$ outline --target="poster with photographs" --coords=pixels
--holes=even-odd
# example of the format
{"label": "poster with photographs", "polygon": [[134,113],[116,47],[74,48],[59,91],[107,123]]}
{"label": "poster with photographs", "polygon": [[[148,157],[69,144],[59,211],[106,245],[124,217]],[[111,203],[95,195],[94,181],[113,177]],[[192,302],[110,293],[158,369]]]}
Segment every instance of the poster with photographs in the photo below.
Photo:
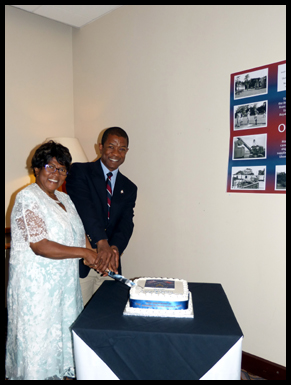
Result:
{"label": "poster with photographs", "polygon": [[286,193],[286,60],[260,67],[231,74],[230,91],[230,137],[228,171],[227,186],[227,192],[248,193]]}

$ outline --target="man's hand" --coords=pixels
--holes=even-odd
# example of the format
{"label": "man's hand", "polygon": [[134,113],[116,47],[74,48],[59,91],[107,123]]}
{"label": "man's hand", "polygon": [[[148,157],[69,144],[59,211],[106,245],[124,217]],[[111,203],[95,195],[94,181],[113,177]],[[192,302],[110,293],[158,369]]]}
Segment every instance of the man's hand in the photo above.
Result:
{"label": "man's hand", "polygon": [[115,273],[119,272],[118,271],[119,257],[119,252],[117,247],[116,246],[112,246],[110,247],[107,241],[108,240],[100,240],[97,244],[97,249],[98,261],[95,269],[100,273],[106,275],[104,276],[109,275],[104,271],[107,269],[112,271]]}
{"label": "man's hand", "polygon": [[108,267],[108,269],[116,273],[118,273],[119,259],[119,251],[117,247],[115,246],[111,246],[111,248],[113,251],[113,255],[110,260]]}

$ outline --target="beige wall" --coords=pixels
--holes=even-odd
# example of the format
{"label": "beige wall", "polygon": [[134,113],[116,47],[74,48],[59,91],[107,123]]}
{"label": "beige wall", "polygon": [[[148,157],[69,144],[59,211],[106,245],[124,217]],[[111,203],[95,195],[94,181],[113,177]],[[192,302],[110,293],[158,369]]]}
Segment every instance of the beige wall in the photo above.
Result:
{"label": "beige wall", "polygon": [[217,282],[222,283],[245,336],[243,350],[284,365],[285,359],[285,195],[226,194],[226,185],[229,138],[229,109],[230,73],[275,62],[285,59],[285,6],[162,5],[129,5],[121,8],[73,33],[74,97],[75,131],[91,161],[96,157],[94,145],[100,130],[112,125],[119,125],[129,131],[130,147],[126,162],[120,169],[139,186],[134,235],[123,257],[123,273],[130,277],[143,275],[177,277],[185,278],[190,281]]}
{"label": "beige wall", "polygon": [[[75,131],[90,161],[96,158],[95,146],[99,132],[110,125],[119,125],[128,131],[130,138],[130,151],[121,170],[139,186],[134,235],[123,257],[123,273],[131,277],[141,275],[179,277],[192,281],[222,283],[245,336],[243,350],[285,366],[286,315],[285,310],[285,207],[285,195],[226,194],[226,185],[229,137],[229,82],[231,73],[271,63],[285,59],[286,14],[284,5],[223,6],[195,5],[127,5],[80,29],[73,29],[72,41],[70,27],[10,8],[6,22],[11,30],[7,38],[10,52],[7,59],[17,75],[14,81],[12,71],[7,70],[7,87],[8,101],[17,98],[18,103],[9,103],[6,133],[7,170],[9,174],[8,195],[21,186],[17,178],[25,174],[25,163],[29,152],[46,137],[48,128],[56,130],[50,135],[67,136]],[[40,115],[47,107],[53,123],[30,115]],[[28,51],[33,53],[33,59],[20,60]],[[73,85],[71,74],[70,52],[73,52]],[[21,43],[14,47],[18,35]],[[50,44],[39,44],[46,38]],[[54,64],[48,67],[48,58]],[[38,78],[45,86],[41,88]]]}
{"label": "beige wall", "polygon": [[33,176],[29,176],[27,166],[31,158],[31,151],[49,136],[74,136],[73,95],[72,40],[72,28],[68,26],[22,11],[5,4],[5,145],[6,149],[5,170],[5,203],[6,225],[10,226],[10,218],[11,208],[17,191],[27,184],[34,180]]}

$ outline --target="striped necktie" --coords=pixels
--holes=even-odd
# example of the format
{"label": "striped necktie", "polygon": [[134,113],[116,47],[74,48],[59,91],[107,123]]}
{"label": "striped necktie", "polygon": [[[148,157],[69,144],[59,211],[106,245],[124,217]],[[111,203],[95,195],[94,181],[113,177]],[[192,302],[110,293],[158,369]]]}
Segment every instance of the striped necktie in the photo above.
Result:
{"label": "striped necktie", "polygon": [[110,172],[108,173],[107,174],[106,186],[107,196],[107,201],[108,211],[107,209],[108,215],[108,221],[110,218],[110,211],[111,203],[112,193],[111,178],[113,174]]}

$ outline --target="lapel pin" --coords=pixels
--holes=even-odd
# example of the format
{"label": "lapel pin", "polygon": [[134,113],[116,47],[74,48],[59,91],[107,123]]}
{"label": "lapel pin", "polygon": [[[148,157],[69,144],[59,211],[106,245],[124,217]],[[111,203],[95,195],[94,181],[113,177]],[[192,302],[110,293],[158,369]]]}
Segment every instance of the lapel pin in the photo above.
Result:
{"label": "lapel pin", "polygon": [[122,189],[120,193],[123,194],[124,192]]}

